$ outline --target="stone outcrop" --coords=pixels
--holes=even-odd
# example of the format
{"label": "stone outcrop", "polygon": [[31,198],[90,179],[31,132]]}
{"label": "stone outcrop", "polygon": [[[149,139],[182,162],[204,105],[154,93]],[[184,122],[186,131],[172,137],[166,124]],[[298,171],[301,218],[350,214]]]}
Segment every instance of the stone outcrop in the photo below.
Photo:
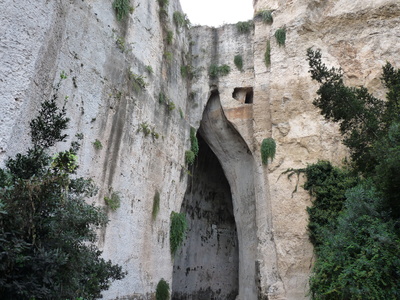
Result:
{"label": "stone outcrop", "polygon": [[[234,25],[212,28],[200,26],[189,29],[173,24],[173,13],[181,10],[178,0],[169,1],[168,16],[162,15],[157,1],[131,0],[134,10],[123,23],[117,21],[109,0],[21,1],[5,0],[0,3],[0,98],[0,162],[29,146],[28,125],[42,100],[49,97],[62,72],[67,75],[58,91],[60,106],[65,102],[71,122],[68,131],[71,141],[76,133],[83,133],[79,175],[93,177],[101,191],[92,201],[107,208],[103,199],[115,190],[121,194],[121,207],[115,211],[108,210],[110,222],[99,234],[99,245],[106,257],[123,266],[129,274],[103,294],[105,299],[151,299],[161,277],[170,283],[174,297],[213,297],[217,299],[307,299],[307,284],[313,258],[313,249],[308,241],[306,208],[311,202],[309,195],[299,187],[305,179],[281,174],[289,168],[301,168],[320,159],[328,159],[339,165],[347,153],[342,144],[336,127],[323,119],[312,104],[317,86],[310,78],[305,54],[308,47],[320,48],[326,64],[343,68],[348,85],[364,85],[378,97],[384,98],[385,91],[380,81],[381,67],[387,61],[400,68],[400,5],[397,0],[331,0],[254,0],[255,11],[273,9],[273,24],[266,24],[256,17],[249,33],[240,33]],[[170,215],[172,211],[186,213],[190,228],[183,247],[175,258],[171,257],[169,243]],[[196,128],[203,147],[195,164],[189,169],[185,162],[185,151],[190,149],[190,127]],[[261,163],[260,144],[267,137],[273,137],[278,145],[275,159],[266,166]],[[229,75],[209,78],[210,65],[221,66],[225,64],[231,67]],[[275,30],[286,27],[285,47],[278,46],[274,37]],[[160,213],[152,218],[153,197],[160,192]],[[271,64],[267,67],[264,60],[268,39],[271,47]],[[243,69],[239,71],[234,64],[235,55],[242,55]],[[94,140],[100,141],[104,149],[93,147]],[[173,32],[173,41],[168,41],[168,31]],[[61,150],[69,146],[64,144],[56,146]]]}

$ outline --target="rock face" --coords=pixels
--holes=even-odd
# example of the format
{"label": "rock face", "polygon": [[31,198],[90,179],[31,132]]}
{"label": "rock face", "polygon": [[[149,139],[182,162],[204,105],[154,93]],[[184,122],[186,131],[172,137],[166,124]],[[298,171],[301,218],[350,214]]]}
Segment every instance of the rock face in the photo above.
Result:
{"label": "rock face", "polygon": [[[49,97],[62,72],[67,75],[58,91],[60,105],[65,103],[71,122],[68,133],[72,140],[76,133],[83,133],[84,139],[80,154],[80,175],[94,178],[101,191],[92,201],[107,208],[103,199],[115,190],[121,194],[121,207],[114,212],[108,209],[110,224],[99,233],[99,245],[106,257],[121,265],[129,272],[125,279],[114,283],[104,294],[104,299],[152,299],[158,281],[162,278],[169,282],[175,299],[306,299],[308,277],[311,270],[314,249],[308,241],[306,208],[311,199],[300,187],[304,179],[282,175],[288,168],[301,168],[320,159],[328,159],[339,165],[347,153],[335,126],[322,118],[312,104],[317,86],[310,78],[305,54],[308,47],[320,48],[326,64],[343,68],[348,85],[364,85],[378,97],[384,98],[385,91],[380,81],[381,66],[387,61],[400,68],[400,5],[397,0],[351,1],[287,0],[254,0],[255,11],[273,9],[273,24],[266,24],[256,16],[249,32],[241,33],[234,24],[219,28],[195,27],[188,29],[174,24],[173,13],[182,11],[178,0],[171,0],[165,14],[156,1],[131,0],[134,11],[122,22],[118,22],[109,0],[65,1],[21,1],[5,0],[0,3],[0,97],[0,162],[29,146],[28,125],[42,100]],[[175,257],[171,257],[169,243],[170,215],[172,211],[185,213],[190,228],[183,246]],[[190,127],[198,129],[201,150],[195,165],[189,169],[185,163],[185,151],[190,149]],[[261,163],[260,144],[267,137],[273,137],[277,144],[276,159],[266,166]],[[211,65],[219,66],[228,65],[231,70],[226,76],[209,77]],[[285,46],[278,46],[274,36],[276,30],[283,27],[287,29]],[[152,218],[153,198],[160,192],[160,212]],[[233,58],[240,54],[244,63],[241,71],[235,66]],[[270,47],[270,65],[264,64],[268,40]],[[104,148],[96,149],[92,143],[99,140]],[[59,145],[57,149],[62,150],[69,145]]]}

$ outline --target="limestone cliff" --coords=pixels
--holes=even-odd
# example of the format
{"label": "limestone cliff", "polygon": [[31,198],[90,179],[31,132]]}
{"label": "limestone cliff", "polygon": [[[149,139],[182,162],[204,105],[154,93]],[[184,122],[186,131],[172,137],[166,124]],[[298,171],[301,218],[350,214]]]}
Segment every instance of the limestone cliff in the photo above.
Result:
{"label": "limestone cliff", "polygon": [[[0,161],[26,149],[29,142],[28,124],[42,100],[49,97],[62,72],[67,75],[58,92],[61,106],[65,102],[71,121],[68,133],[71,138],[77,133],[83,133],[84,139],[80,154],[80,175],[92,177],[100,188],[100,193],[92,200],[105,207],[104,198],[114,191],[120,192],[122,206],[114,212],[109,210],[110,223],[100,234],[99,244],[105,256],[122,265],[129,272],[126,278],[114,284],[104,295],[105,299],[152,299],[158,282],[162,277],[169,282],[175,299],[259,299],[307,299],[307,283],[313,257],[313,251],[306,232],[307,216],[305,209],[310,203],[310,197],[300,188],[293,194],[298,178],[280,175],[289,168],[299,168],[323,158],[339,164],[346,154],[335,126],[323,120],[312,104],[317,87],[310,79],[305,54],[308,47],[321,48],[326,64],[343,67],[349,85],[364,85],[382,99],[386,93],[380,82],[381,66],[387,61],[400,68],[400,5],[397,0],[330,0],[254,0],[255,11],[273,9],[273,24],[266,24],[256,17],[253,28],[247,33],[240,33],[234,24],[219,28],[195,27],[190,29],[176,25],[173,20],[174,11],[181,12],[179,0],[171,0],[165,15],[156,0],[131,0],[134,11],[122,22],[118,22],[109,0],[31,1],[2,0],[0,7]],[[172,211],[185,213],[190,226],[185,244],[175,258],[171,257],[169,243],[170,215]],[[199,128],[200,154],[192,168],[185,165],[185,151],[190,148],[190,127]],[[261,163],[260,144],[265,137],[273,137],[277,143],[277,156],[267,167]],[[229,75],[210,78],[209,66],[230,65]],[[287,29],[285,46],[279,47],[274,37],[275,30],[283,27]],[[160,192],[160,211],[156,218],[152,217],[153,197]],[[235,55],[242,55],[244,67],[240,71],[234,64]],[[271,46],[269,67],[264,60],[268,40]],[[97,150],[93,143],[99,140],[104,148]]]}

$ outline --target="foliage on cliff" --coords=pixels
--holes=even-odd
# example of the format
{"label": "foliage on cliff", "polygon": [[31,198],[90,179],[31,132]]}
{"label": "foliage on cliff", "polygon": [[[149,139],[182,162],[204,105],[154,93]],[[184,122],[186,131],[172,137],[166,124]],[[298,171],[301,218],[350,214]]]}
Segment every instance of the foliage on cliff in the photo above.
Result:
{"label": "foliage on cliff", "polygon": [[73,142],[69,150],[58,153],[52,157],[48,154],[48,149],[67,137],[62,132],[67,126],[68,120],[65,116],[65,109],[58,110],[54,98],[50,101],[44,101],[39,116],[30,123],[33,146],[26,154],[17,154],[15,158],[11,158],[6,161],[5,168],[0,169],[0,299],[75,299],[79,297],[94,299],[101,296],[101,290],[107,290],[112,280],[117,280],[124,277],[121,267],[101,258],[101,253],[93,243],[96,239],[95,229],[107,224],[106,214],[98,207],[86,203],[84,199],[94,195],[97,189],[89,179],[72,177],[78,167],[76,154],[79,147],[78,142]]}
{"label": "foliage on cliff", "polygon": [[316,260],[310,282],[310,293],[313,299],[400,299],[400,259],[398,255],[400,248],[400,99],[400,71],[394,69],[388,62],[383,68],[382,80],[388,91],[386,101],[375,98],[363,87],[348,87],[344,85],[342,70],[333,68],[329,69],[321,62],[321,52],[309,49],[307,53],[312,78],[320,84],[314,104],[321,109],[321,114],[327,119],[338,123],[346,145],[351,150],[351,159],[350,166],[341,169],[332,167],[329,162],[322,162],[306,167],[307,181],[305,187],[314,198],[312,207],[308,209],[310,220],[309,226],[310,238],[315,247]]}

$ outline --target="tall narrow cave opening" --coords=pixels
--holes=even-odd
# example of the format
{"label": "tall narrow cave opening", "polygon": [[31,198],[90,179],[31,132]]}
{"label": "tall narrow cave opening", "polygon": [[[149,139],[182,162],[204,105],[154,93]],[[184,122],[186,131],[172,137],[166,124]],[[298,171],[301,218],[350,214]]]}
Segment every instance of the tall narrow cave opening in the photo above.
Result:
{"label": "tall narrow cave opening", "polygon": [[179,300],[187,299],[196,300],[210,299],[221,300],[234,300],[238,294],[239,280],[238,269],[239,271],[238,241],[232,202],[232,196],[230,187],[223,170],[216,156],[202,137],[198,134],[199,148],[198,156],[191,171],[192,172],[182,205],[181,212],[185,213],[188,223],[188,231],[183,245],[174,258],[174,265],[172,287],[172,299]]}

